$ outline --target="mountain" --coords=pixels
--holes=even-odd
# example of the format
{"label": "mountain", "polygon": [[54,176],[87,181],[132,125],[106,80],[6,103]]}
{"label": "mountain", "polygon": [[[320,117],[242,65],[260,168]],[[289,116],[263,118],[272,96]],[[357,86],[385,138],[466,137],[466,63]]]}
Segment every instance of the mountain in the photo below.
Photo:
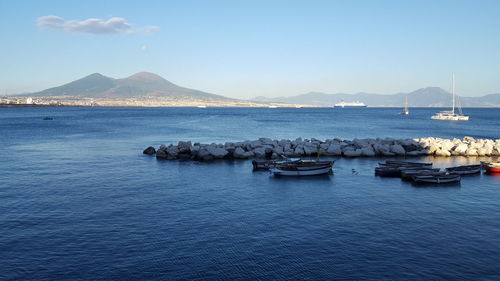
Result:
{"label": "mountain", "polygon": [[[362,93],[350,94],[339,93],[337,94],[329,94],[318,92],[311,92],[297,96],[272,98],[256,97],[250,100],[256,102],[279,103],[286,103],[312,105],[319,106],[331,106],[343,100],[348,102],[355,101],[360,101],[372,107],[399,107],[403,106],[405,96],[408,96],[409,105],[413,107],[450,107],[452,102],[452,94],[438,87],[428,87],[419,89],[409,93],[385,94]],[[500,94],[492,94],[479,97],[459,97],[458,99],[463,107],[500,107]]]}
{"label": "mountain", "polygon": [[126,78],[118,79],[107,77],[98,73],[92,74],[72,82],[56,87],[47,89],[36,93],[24,94],[24,96],[73,96],[91,98],[121,98],[144,97],[166,97],[190,99],[213,100],[234,100],[229,98],[196,90],[181,87],[170,82],[158,75],[147,72],[140,72]]}

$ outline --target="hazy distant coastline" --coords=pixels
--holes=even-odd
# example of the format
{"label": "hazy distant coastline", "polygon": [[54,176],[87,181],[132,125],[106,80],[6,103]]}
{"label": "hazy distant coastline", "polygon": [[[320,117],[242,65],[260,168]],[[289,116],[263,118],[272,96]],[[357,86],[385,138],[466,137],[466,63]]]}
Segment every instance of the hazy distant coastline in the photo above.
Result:
{"label": "hazy distant coastline", "polygon": [[[409,93],[385,94],[362,93],[350,94],[330,94],[315,92],[295,96],[271,98],[261,96],[246,100],[236,99],[179,86],[155,74],[147,72],[140,72],[125,78],[116,79],[95,73],[63,85],[38,92],[21,94],[4,97],[0,100],[0,106],[36,106],[108,106],[165,107],[267,107],[330,107],[342,101],[350,102],[355,101],[363,102],[369,107],[401,107],[406,96],[410,107],[447,107],[451,105],[451,94],[439,87],[432,87],[422,88]],[[478,97],[460,97],[459,101],[463,107],[500,107],[500,94],[491,94]]]}

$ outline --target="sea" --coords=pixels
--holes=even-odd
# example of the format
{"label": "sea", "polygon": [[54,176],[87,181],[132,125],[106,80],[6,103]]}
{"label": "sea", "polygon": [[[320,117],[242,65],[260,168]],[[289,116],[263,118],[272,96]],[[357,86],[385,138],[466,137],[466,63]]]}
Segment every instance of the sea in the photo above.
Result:
{"label": "sea", "polygon": [[[442,186],[416,186],[397,178],[382,178],[374,175],[374,168],[387,158],[329,158],[335,161],[333,175],[301,178],[274,177],[268,172],[253,172],[250,160],[202,162],[158,160],[141,152],[147,147],[187,140],[203,143],[234,142],[261,138],[288,139],[420,138],[424,137],[500,139],[500,109],[466,108],[463,112],[471,117],[469,122],[458,122],[430,120],[437,108],[410,108],[410,116],[400,116],[400,108],[163,108],[42,107],[38,108],[0,108],[0,280],[500,280],[500,177],[482,174],[463,178],[461,184]],[[432,161],[437,168],[476,162],[496,157],[448,158],[419,157],[412,160]]]}

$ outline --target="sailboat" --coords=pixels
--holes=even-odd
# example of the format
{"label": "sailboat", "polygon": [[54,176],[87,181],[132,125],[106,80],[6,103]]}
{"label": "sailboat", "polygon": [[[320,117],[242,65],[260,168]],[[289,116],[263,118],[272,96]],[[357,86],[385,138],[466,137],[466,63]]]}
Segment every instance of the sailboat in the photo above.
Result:
{"label": "sailboat", "polygon": [[405,102],[403,110],[401,113],[401,115],[409,115],[408,100],[408,96],[405,96]]}
{"label": "sailboat", "polygon": [[458,107],[457,105],[458,113],[455,112],[455,78],[453,73],[452,78],[452,109],[448,111],[442,111],[437,113],[431,117],[431,119],[436,120],[440,120],[461,121],[467,121],[469,120],[469,116],[465,115],[464,116],[459,102]]}

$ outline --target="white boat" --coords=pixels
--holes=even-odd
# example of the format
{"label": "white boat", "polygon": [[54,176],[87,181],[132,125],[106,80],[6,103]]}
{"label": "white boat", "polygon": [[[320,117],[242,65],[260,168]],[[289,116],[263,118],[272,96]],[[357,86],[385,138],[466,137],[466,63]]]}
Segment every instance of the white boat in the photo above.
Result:
{"label": "white boat", "polygon": [[206,106],[204,105],[201,105],[197,106],[197,108],[206,108]]}
{"label": "white boat", "polygon": [[455,111],[455,78],[453,73],[452,78],[452,109],[448,111],[442,111],[437,113],[431,117],[431,119],[435,120],[439,120],[460,121],[467,121],[469,120],[469,116],[465,115],[464,116],[459,102],[457,106],[458,112],[457,114]]}
{"label": "white boat", "polygon": [[276,167],[272,168],[271,167],[271,172],[276,176],[308,176],[328,174],[332,172],[332,167],[333,166],[329,165],[314,167],[302,167],[283,165],[277,165]]}
{"label": "white boat", "polygon": [[405,102],[403,110],[401,113],[403,115],[409,115],[408,100],[408,96],[405,96]]}
{"label": "white boat", "polygon": [[271,106],[268,106],[268,108],[278,108],[278,106],[273,105],[269,105]]}
{"label": "white boat", "polygon": [[352,102],[346,102],[342,100],[340,103],[337,103],[333,106],[336,107],[342,107],[340,108],[349,107],[367,107],[367,105],[363,103],[358,101]]}

